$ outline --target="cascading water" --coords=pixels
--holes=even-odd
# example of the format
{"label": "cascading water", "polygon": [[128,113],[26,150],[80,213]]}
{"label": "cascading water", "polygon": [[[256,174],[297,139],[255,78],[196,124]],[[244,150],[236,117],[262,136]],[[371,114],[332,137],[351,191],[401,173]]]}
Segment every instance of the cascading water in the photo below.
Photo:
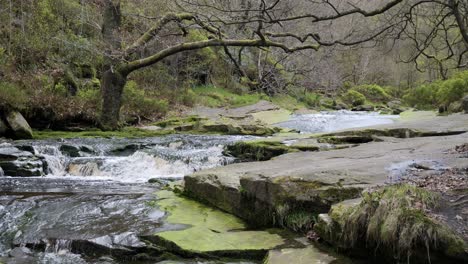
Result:
{"label": "cascading water", "polygon": [[[153,178],[166,179],[179,179],[185,175],[201,169],[223,165],[233,162],[233,158],[223,156],[223,146],[236,141],[248,138],[239,136],[210,136],[175,135],[163,137],[140,139],[85,139],[30,141],[22,141],[15,143],[6,143],[3,147],[16,150],[15,155],[23,155],[39,164],[44,164],[40,170],[34,166],[35,171],[44,171],[45,177],[0,177],[1,192],[0,199],[0,262],[25,263],[90,263],[79,255],[88,250],[93,250],[92,255],[101,253],[93,251],[102,248],[107,255],[110,251],[129,250],[136,250],[144,245],[137,236],[180,227],[174,227],[164,222],[165,212],[147,205],[155,198],[154,193],[161,186],[148,184],[148,180]],[[101,263],[116,263],[111,259]],[[25,169],[29,166],[25,160]]]}
{"label": "cascading water", "polygon": [[[72,140],[61,142],[34,142],[33,147],[36,155],[43,157],[47,164],[48,169],[46,173],[48,177],[91,177],[95,179],[105,179],[124,182],[145,182],[152,178],[180,178],[195,171],[231,163],[233,159],[222,154],[224,145],[246,138],[235,136],[168,136],[170,137],[139,140],[130,140],[120,141],[116,144],[115,140],[101,139],[89,139],[84,143],[78,144]],[[87,152],[79,151],[86,146]]]}

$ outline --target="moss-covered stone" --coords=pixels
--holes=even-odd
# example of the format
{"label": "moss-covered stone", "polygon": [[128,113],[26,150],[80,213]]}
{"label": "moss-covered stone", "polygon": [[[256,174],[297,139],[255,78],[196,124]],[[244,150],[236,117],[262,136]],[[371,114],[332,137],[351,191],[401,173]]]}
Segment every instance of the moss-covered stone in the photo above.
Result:
{"label": "moss-covered stone", "polygon": [[272,159],[272,158],[283,154],[296,152],[301,151],[317,151],[320,149],[315,146],[304,146],[298,145],[288,146],[281,142],[277,141],[249,141],[245,142],[236,142],[235,144],[229,145],[225,147],[225,153],[241,160],[242,161],[263,161]]}
{"label": "moss-covered stone", "polygon": [[188,256],[225,256],[241,258],[247,257],[262,258],[268,250],[275,248],[284,244],[284,239],[273,230],[269,231],[259,231],[247,230],[247,226],[243,221],[236,217],[199,203],[176,195],[170,191],[161,191],[157,193],[158,199],[155,204],[164,210],[168,212],[167,221],[173,224],[181,224],[186,226],[186,229],[156,233],[150,240],[170,250],[176,251],[179,255]]}
{"label": "moss-covered stone", "polygon": [[158,126],[163,128],[172,127],[176,127],[191,124],[193,125],[207,119],[205,119],[197,116],[191,116],[187,117],[177,118],[172,118],[158,122],[157,122],[152,125]]}
{"label": "moss-covered stone", "polygon": [[434,219],[428,212],[436,209],[440,198],[438,194],[412,186],[403,184],[385,187],[373,192],[365,193],[361,201],[345,202],[334,205],[327,216],[321,215],[314,229],[323,239],[339,248],[355,253],[364,254],[371,251],[382,257],[389,257],[401,260],[410,260],[415,263],[426,263],[430,259],[439,263],[452,263],[468,259],[468,245],[448,227]]}

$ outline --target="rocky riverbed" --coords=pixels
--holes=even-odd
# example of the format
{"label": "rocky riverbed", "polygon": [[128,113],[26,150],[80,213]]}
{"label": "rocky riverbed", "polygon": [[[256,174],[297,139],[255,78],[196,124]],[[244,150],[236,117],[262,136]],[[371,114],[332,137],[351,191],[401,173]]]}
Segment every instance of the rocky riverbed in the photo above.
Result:
{"label": "rocky riverbed", "polygon": [[[5,141],[0,146],[1,185],[0,216],[0,262],[11,263],[261,263],[367,263],[364,259],[385,256],[384,260],[410,257],[412,263],[416,256],[425,264],[426,256],[451,263],[462,262],[466,256],[466,170],[468,166],[466,150],[468,124],[466,114],[438,118],[431,113],[405,113],[401,117],[349,112],[323,113],[295,117],[284,126],[291,113],[261,102],[259,106],[228,110],[197,110],[197,116],[158,124],[167,128],[182,131],[180,127],[203,128],[206,123],[229,129],[222,133],[242,134],[248,129],[274,132],[280,130],[273,127],[286,126],[290,129],[268,137],[197,135],[176,135],[139,139],[91,139]],[[367,234],[372,223],[391,224],[374,217],[393,215],[408,217],[402,211],[416,212],[422,221],[396,222],[391,234],[400,234],[402,229],[433,230],[432,235],[386,236],[387,240],[378,232]],[[393,200],[394,207],[383,207],[395,193],[401,195]],[[383,241],[387,244],[378,252],[372,246]],[[398,242],[407,238],[413,241],[402,248]],[[357,128],[356,122],[374,126],[370,128]],[[369,216],[355,222],[353,216]],[[249,160],[263,160],[259,162],[238,163]],[[353,226],[353,222],[360,223],[359,229]],[[340,121],[347,119],[356,121],[347,123]],[[431,241],[441,246],[436,249]],[[343,255],[356,257],[351,260]],[[363,244],[354,241],[369,241]]]}

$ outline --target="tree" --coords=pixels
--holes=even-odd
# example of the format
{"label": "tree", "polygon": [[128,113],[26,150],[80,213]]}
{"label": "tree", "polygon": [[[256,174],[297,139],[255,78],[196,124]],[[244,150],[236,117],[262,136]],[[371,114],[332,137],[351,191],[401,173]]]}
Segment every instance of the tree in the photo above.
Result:
{"label": "tree", "polygon": [[466,59],[468,52],[468,1],[464,0],[416,0],[414,1],[409,1],[407,10],[405,15],[408,19],[401,25],[403,34],[396,38],[408,41],[412,44],[412,50],[408,56],[402,61],[414,63],[417,69],[421,71],[428,69],[434,68],[438,73],[439,78],[447,79],[449,70],[455,68],[462,68],[468,66]]}
{"label": "tree", "polygon": [[[102,33],[106,45],[105,64],[101,82],[102,97],[102,104],[101,125],[103,129],[117,129],[119,125],[119,114],[121,103],[122,92],[127,80],[128,75],[135,71],[159,62],[170,56],[181,52],[211,47],[238,47],[277,48],[287,53],[298,52],[305,50],[317,50],[322,47],[328,47],[337,45],[350,46],[368,42],[382,36],[392,30],[395,25],[391,24],[376,27],[364,33],[356,31],[352,28],[340,35],[321,36],[316,32],[307,32],[303,33],[294,31],[294,25],[302,20],[310,24],[309,30],[313,30],[313,26],[322,23],[334,22],[346,17],[356,17],[364,19],[375,18],[396,6],[404,0],[387,1],[382,5],[370,10],[361,7],[357,4],[345,4],[341,1],[304,1],[298,6],[287,1],[277,0],[271,0],[249,1],[248,5],[244,0],[236,1],[228,1],[188,0],[176,1],[175,6],[181,12],[173,13],[168,13],[156,20],[154,24],[134,42],[124,48],[120,31],[122,20],[121,4],[119,0],[104,0],[104,13]],[[155,51],[147,52],[146,47],[160,38],[161,34],[169,29],[180,33],[171,33],[179,36],[174,44]],[[185,38],[190,30],[196,30],[206,35],[206,39],[195,41],[189,41]],[[304,11],[313,10],[318,5],[325,5],[330,8],[316,13],[309,13]],[[242,34],[238,34],[241,28]]]}

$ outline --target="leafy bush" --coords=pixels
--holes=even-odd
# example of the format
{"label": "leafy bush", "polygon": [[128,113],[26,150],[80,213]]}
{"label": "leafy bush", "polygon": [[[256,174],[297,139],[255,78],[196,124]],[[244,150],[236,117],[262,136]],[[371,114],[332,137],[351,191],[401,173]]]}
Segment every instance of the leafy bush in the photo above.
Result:
{"label": "leafy bush", "polygon": [[465,94],[468,93],[468,71],[464,71],[456,74],[449,79],[444,81],[440,80],[429,84],[424,84],[409,90],[402,99],[409,105],[421,109],[433,109],[443,105],[447,106],[462,99]]}
{"label": "leafy bush", "polygon": [[410,90],[403,98],[406,103],[411,106],[420,109],[432,109],[436,106],[438,101],[436,96],[440,85],[438,83],[431,83],[433,84],[422,85]]}
{"label": "leafy bush", "polygon": [[351,89],[360,93],[366,97],[366,99],[374,103],[380,103],[387,102],[390,98],[390,97],[384,89],[378,85],[373,84],[371,85],[362,85],[354,87]]}
{"label": "leafy bush", "polygon": [[437,97],[440,104],[448,105],[451,103],[461,99],[466,92],[468,92],[468,82],[462,79],[451,79],[446,81],[445,81],[438,90],[437,93]]}
{"label": "leafy bush", "polygon": [[145,90],[139,89],[137,83],[133,81],[129,81],[124,89],[122,101],[123,105],[123,114],[129,116],[143,116],[147,117],[158,116],[162,116],[166,114],[168,110],[168,104],[167,100],[162,99],[158,99],[146,94]]}
{"label": "leafy bush", "polygon": [[0,108],[9,109],[13,108],[16,109],[21,109],[25,108],[26,105],[28,100],[28,97],[26,93],[23,89],[19,87],[14,84],[6,82],[0,82]]}
{"label": "leafy bush", "polygon": [[363,105],[366,101],[366,96],[365,96],[361,93],[352,89],[343,94],[342,96],[342,100],[346,103],[355,106]]}

